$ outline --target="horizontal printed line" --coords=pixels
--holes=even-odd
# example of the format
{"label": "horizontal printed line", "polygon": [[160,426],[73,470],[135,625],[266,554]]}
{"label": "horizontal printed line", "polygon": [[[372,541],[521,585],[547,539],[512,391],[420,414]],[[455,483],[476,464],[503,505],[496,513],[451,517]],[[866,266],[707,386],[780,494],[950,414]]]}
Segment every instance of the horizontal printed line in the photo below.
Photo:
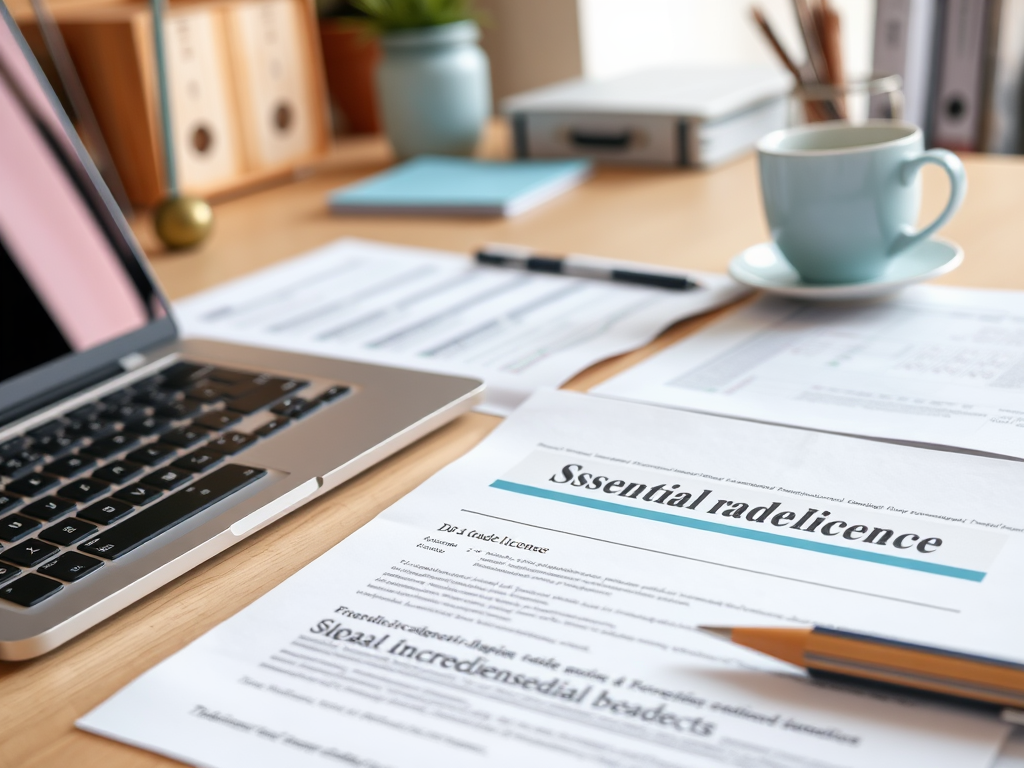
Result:
{"label": "horizontal printed line", "polygon": [[[814,581],[740,566],[652,548],[587,535],[575,532],[529,523],[523,521],[462,508],[463,512],[524,527],[547,531],[615,546],[696,562],[706,565],[760,575],[792,582],[874,598],[892,601],[915,606],[960,614],[962,610],[952,607],[925,603],[895,596],[858,590],[818,581]],[[509,575],[516,573],[508,570]]]}
{"label": "horizontal printed line", "polygon": [[496,480],[490,486],[498,489],[604,511],[721,534],[810,551],[971,581],[980,582],[985,578],[985,572],[925,562],[874,552],[869,552],[820,542],[803,540],[777,534],[737,527],[706,520],[683,517],[597,499],[592,499],[503,480]]}

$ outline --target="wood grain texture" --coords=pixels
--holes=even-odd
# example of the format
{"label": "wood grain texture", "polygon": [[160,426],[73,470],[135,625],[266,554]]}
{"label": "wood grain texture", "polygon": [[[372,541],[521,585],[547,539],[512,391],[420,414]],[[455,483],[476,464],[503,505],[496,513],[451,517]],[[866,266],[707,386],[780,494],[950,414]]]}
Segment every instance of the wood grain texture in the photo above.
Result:
{"label": "wood grain texture", "polygon": [[[214,235],[199,250],[185,255],[161,254],[145,219],[135,223],[143,243],[151,248],[153,267],[172,299],[213,286],[345,235],[464,251],[489,240],[522,243],[554,251],[576,251],[661,264],[722,271],[736,252],[767,237],[758,191],[755,161],[750,157],[710,172],[602,168],[588,184],[534,211],[513,219],[332,217],[326,210],[325,192],[385,167],[392,159],[383,139],[363,136],[345,142],[308,178],[217,205]],[[164,766],[174,762],[74,730],[73,721],[137,676],[260,596],[362,525],[429,476],[476,445],[500,420],[472,413],[200,567],[55,652],[34,661],[0,664],[0,768]],[[1024,288],[1024,261],[1019,254],[1024,232],[1024,159],[976,156],[965,158],[970,185],[966,205],[942,234],[962,244],[968,253],[964,266],[939,282],[979,287]],[[568,387],[583,390],[709,323],[714,315],[677,324],[646,348],[594,366],[571,381]],[[926,174],[925,220],[937,214],[945,200],[946,182],[937,174]],[[496,157],[505,153],[506,137],[498,127],[489,136],[483,154]]]}
{"label": "wood grain texture", "polygon": [[89,19],[83,19],[70,12],[61,17],[60,27],[130,201],[140,205],[153,205],[161,199],[165,181],[161,155],[157,98],[154,86],[155,71],[151,55],[151,26],[148,16],[139,8],[111,8],[105,19],[98,19],[96,10],[89,13]]}
{"label": "wood grain texture", "polygon": [[[296,99],[309,133],[303,151],[270,162],[242,149],[243,137],[257,133],[256,121],[271,125],[271,110],[256,109],[247,99],[253,82],[264,82],[266,78],[249,78],[249,62],[236,55],[239,40],[226,32],[235,29],[238,13],[269,4],[244,0],[179,0],[168,6],[167,23],[180,19],[193,31],[178,47],[199,45],[198,59],[213,62],[205,78],[193,79],[191,84],[204,83],[198,90],[224,94],[215,104],[227,103],[226,120],[218,120],[216,114],[203,114],[195,125],[209,123],[217,146],[228,148],[235,161],[219,172],[213,171],[215,155],[189,154],[192,131],[188,111],[204,108],[191,97],[183,74],[178,88],[171,77],[171,104],[175,117],[180,185],[184,193],[218,199],[274,181],[285,181],[323,157],[330,147],[330,120],[313,0],[285,0],[286,11],[293,12],[296,44],[288,58],[304,96]],[[155,206],[165,197],[166,189],[150,10],[147,4],[136,1],[80,3],[74,1],[50,3],[131,203],[144,208]],[[32,14],[17,16],[30,37],[36,37]],[[204,36],[196,34],[208,22],[214,30],[209,47],[201,45]],[[168,57],[177,46],[167,45]]]}
{"label": "wood grain texture", "polygon": [[[92,8],[106,6],[121,5],[130,0],[49,0],[48,5],[51,11],[78,8]],[[13,17],[19,21],[33,18],[31,0],[4,0]]]}

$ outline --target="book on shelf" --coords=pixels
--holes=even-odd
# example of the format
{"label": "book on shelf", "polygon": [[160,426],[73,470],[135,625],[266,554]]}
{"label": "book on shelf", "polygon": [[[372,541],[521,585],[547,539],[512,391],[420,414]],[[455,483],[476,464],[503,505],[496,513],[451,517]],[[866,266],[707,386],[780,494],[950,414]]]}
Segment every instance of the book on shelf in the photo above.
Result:
{"label": "book on shelf", "polygon": [[[902,118],[923,128],[928,145],[962,151],[1024,153],[1024,0],[878,0],[874,34],[873,71],[876,76],[899,74],[903,83],[904,107]],[[883,96],[870,99],[869,116],[873,118],[891,118],[888,99]]]}
{"label": "book on shelf", "polygon": [[[880,74],[896,74],[902,78],[904,101],[903,119],[920,126],[928,133],[928,120],[933,96],[942,6],[941,0],[878,0],[875,20],[873,70]],[[871,98],[869,113],[872,118],[891,118],[890,103],[886,95],[878,95]]]}

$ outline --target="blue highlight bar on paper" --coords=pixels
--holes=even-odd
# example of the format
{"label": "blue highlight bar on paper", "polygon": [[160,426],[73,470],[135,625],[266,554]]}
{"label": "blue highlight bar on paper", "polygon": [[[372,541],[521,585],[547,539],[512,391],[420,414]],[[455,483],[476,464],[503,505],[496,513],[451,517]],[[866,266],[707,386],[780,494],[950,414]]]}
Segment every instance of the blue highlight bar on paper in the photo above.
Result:
{"label": "blue highlight bar on paper", "polygon": [[604,500],[589,498],[498,479],[491,483],[491,487],[511,492],[653,521],[815,552],[977,582],[981,582],[986,576],[985,572],[940,564],[802,539],[720,523],[715,521],[674,515]]}

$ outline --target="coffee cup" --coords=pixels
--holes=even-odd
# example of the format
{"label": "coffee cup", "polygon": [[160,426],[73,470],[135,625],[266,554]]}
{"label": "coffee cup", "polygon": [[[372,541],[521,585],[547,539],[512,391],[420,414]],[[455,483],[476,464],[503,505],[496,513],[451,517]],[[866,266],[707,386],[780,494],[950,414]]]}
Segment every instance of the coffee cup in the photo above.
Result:
{"label": "coffee cup", "polygon": [[[836,121],[780,130],[766,135],[757,145],[763,201],[773,241],[783,255],[807,283],[852,283],[868,281],[881,276],[894,257],[930,237],[957,211],[966,192],[966,175],[959,157],[945,149],[924,150],[922,131],[915,125],[886,121],[872,121],[858,126]],[[920,209],[922,183],[919,170],[928,162],[940,166],[950,178],[950,197],[943,211],[933,222],[919,231],[914,228]]]}

